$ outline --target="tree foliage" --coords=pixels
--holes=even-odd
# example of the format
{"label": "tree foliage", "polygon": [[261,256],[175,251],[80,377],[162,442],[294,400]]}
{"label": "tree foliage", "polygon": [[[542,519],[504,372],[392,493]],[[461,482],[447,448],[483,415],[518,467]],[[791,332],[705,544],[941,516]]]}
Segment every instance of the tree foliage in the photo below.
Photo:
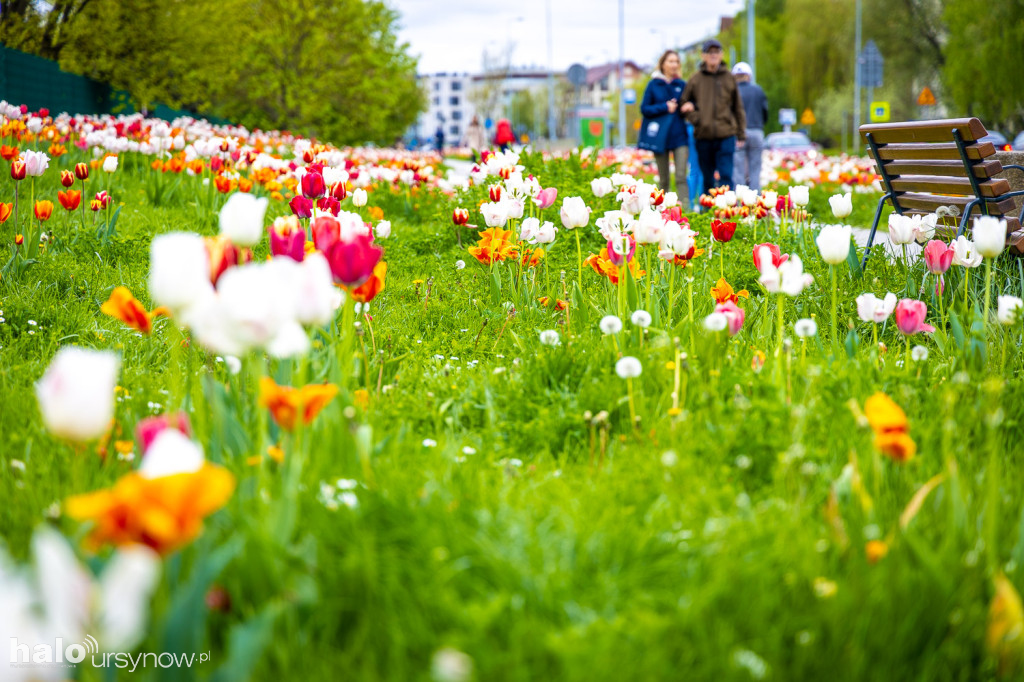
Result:
{"label": "tree foliage", "polygon": [[21,45],[33,52],[46,53],[39,47],[48,45],[64,69],[92,77],[129,92],[137,107],[151,107],[157,102],[225,118],[250,127],[287,129],[340,144],[371,142],[391,144],[415,119],[425,102],[416,82],[416,62],[395,36],[398,14],[381,0],[71,0],[57,3],[49,14],[40,14],[31,2],[23,10],[20,21],[5,16],[11,34],[22,31]]}

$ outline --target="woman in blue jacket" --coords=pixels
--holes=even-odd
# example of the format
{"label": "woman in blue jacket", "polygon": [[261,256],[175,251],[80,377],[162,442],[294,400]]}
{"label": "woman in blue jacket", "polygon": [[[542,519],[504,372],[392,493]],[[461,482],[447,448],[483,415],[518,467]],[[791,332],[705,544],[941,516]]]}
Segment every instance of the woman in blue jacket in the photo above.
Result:
{"label": "woman in blue jacket", "polygon": [[672,153],[675,166],[676,188],[683,210],[689,211],[689,196],[687,180],[687,165],[689,153],[689,137],[685,120],[678,112],[679,98],[685,86],[685,82],[681,77],[681,64],[679,56],[674,50],[664,52],[659,61],[658,66],[645,90],[641,105],[641,112],[645,119],[666,118],[669,129],[663,149],[653,149],[659,174],[659,186],[666,191],[670,191],[670,177],[669,154]]}

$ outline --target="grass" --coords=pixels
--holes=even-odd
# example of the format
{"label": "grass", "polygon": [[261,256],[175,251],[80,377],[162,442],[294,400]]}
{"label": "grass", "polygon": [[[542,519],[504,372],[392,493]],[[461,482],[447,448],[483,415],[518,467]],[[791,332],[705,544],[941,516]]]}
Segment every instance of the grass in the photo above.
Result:
{"label": "grass", "polygon": [[[450,208],[461,203],[475,209],[486,189],[458,198],[377,190],[369,198],[393,222],[386,290],[370,305],[377,354],[358,345],[351,365],[339,350],[345,330],[323,330],[310,357],[312,378],[333,381],[343,389],[305,434],[306,446],[270,426],[268,440],[286,448],[286,465],[245,461],[257,452],[259,420],[251,374],[230,375],[223,362],[192,346],[182,369],[171,362],[174,337],[166,321],[149,338],[98,312],[114,286],[127,285],[145,304],[149,241],[156,233],[216,230],[196,178],[188,178],[164,207],[149,205],[146,167],[114,175],[112,192],[123,205],[116,236],[107,244],[85,237],[67,250],[52,247],[20,277],[0,278],[0,527],[10,552],[25,561],[36,525],[50,523],[78,542],[87,529],[62,516],[53,505],[73,494],[109,486],[137,464],[61,442],[45,432],[35,406],[32,386],[59,347],[70,344],[120,351],[122,363],[116,423],[129,440],[135,423],[180,401],[191,409],[195,436],[211,460],[230,468],[239,487],[226,508],[209,519],[200,539],[167,559],[141,651],[212,651],[207,668],[144,672],[144,677],[414,680],[431,678],[431,660],[445,646],[469,654],[477,680],[826,679],[984,680],[997,674],[997,660],[985,646],[993,575],[1024,585],[1019,325],[987,328],[979,321],[983,278],[975,272],[967,307],[951,270],[947,292],[954,292],[956,320],[927,340],[928,361],[902,366],[904,344],[891,322],[880,332],[888,348],[880,363],[871,347],[871,328],[857,320],[853,298],[864,291],[917,296],[922,274],[876,257],[862,279],[840,268],[841,334],[834,354],[828,323],[831,281],[810,237],[792,232],[782,251],[800,253],[816,284],[787,305],[787,337],[800,316],[819,319],[819,334],[775,360],[776,301],[760,289],[750,255],[753,246],[744,228],[726,245],[726,278],[751,293],[744,330],[731,339],[709,335],[699,323],[714,307],[708,291],[719,275],[719,257],[696,259],[682,274],[693,274],[696,330],[691,345],[684,277],[677,275],[674,326],[665,328],[669,303],[664,285],[652,292],[653,325],[645,334],[626,321],[617,346],[644,364],[635,383],[640,429],[630,426],[625,382],[613,370],[619,352],[597,328],[599,317],[616,311],[616,292],[590,269],[577,295],[574,239],[563,231],[549,253],[552,280],[564,269],[570,301],[569,323],[564,314],[520,296],[512,318],[503,305],[513,297],[506,264],[496,296],[488,268],[457,249]],[[903,465],[880,455],[860,414],[866,397],[883,390],[907,412],[918,455]],[[594,172],[570,162],[525,163],[561,196],[583,195],[599,216],[614,200],[594,200],[587,185]],[[1019,261],[999,261],[995,291],[1022,295]],[[902,527],[900,519],[917,491],[936,474],[945,478]],[[336,479],[356,479],[357,506],[337,503]],[[286,485],[289,457],[308,451],[296,489]],[[282,383],[299,369],[290,362],[268,361],[264,369]],[[888,541],[889,554],[871,564],[864,545],[874,538]],[[79,667],[79,680],[116,678],[115,671]],[[540,346],[537,333],[558,329],[560,347]],[[584,231],[584,255],[602,246],[592,226]],[[204,606],[211,587],[229,598],[217,608]],[[175,375],[187,377],[187,395],[172,396]],[[95,570],[110,557],[79,549]],[[826,189],[812,194],[812,208],[828,204]],[[750,366],[756,350],[768,357],[759,373]],[[60,214],[48,224],[65,244]],[[371,394],[366,410],[356,404],[355,390]],[[690,216],[706,241],[708,219]],[[999,360],[1004,333],[1011,349],[1005,365]],[[12,241],[11,222],[3,225],[3,242]]]}

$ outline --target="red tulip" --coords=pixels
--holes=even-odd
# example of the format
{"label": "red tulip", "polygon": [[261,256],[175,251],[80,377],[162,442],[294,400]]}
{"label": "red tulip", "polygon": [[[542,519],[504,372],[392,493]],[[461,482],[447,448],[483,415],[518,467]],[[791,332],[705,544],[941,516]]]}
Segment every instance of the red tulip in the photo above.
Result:
{"label": "red tulip", "polygon": [[340,201],[335,197],[328,195],[317,200],[316,207],[322,211],[327,211],[331,213],[335,216],[337,216],[340,210]]}
{"label": "red tulip", "polygon": [[325,253],[336,243],[340,240],[340,224],[335,218],[328,216],[321,216],[313,222],[311,230],[314,243],[317,249]]}
{"label": "red tulip", "polygon": [[469,217],[469,213],[467,209],[463,208],[456,208],[453,212],[453,223],[456,225],[464,225],[468,223]]}
{"label": "red tulip", "polygon": [[895,317],[897,326],[900,332],[907,336],[922,332],[934,332],[935,328],[925,322],[927,314],[927,305],[922,301],[914,299],[903,299],[897,303],[895,310]]}
{"label": "red tulip", "polygon": [[665,209],[661,213],[662,217],[667,221],[670,221],[678,223],[682,223],[683,219],[682,214],[682,210],[679,204]]}
{"label": "red tulip", "polygon": [[312,214],[313,204],[312,200],[302,195],[297,195],[288,203],[294,215],[300,218],[310,218]]}
{"label": "red tulip", "polygon": [[502,186],[496,184],[488,186],[489,197],[492,202],[496,202],[500,201],[502,193]]}
{"label": "red tulip", "polygon": [[782,255],[779,246],[768,243],[763,243],[755,246],[753,250],[753,262],[759,273],[762,269],[761,254],[762,249],[768,249],[771,257],[772,265],[777,268],[789,258],[788,254]]}
{"label": "red tulip", "polygon": [[270,243],[270,249],[273,256],[286,256],[298,262],[303,262],[305,253],[305,233],[295,216],[289,216],[276,219],[269,229]]}
{"label": "red tulip", "polygon": [[20,160],[13,161],[11,165],[11,177],[18,182],[26,177],[26,166],[25,162],[19,159]]}
{"label": "red tulip", "polygon": [[715,219],[711,224],[712,233],[715,240],[723,243],[731,240],[736,230],[737,226],[736,222],[726,222]]}
{"label": "red tulip", "polygon": [[83,162],[76,164],[74,169],[74,173],[77,178],[82,181],[86,180],[89,176],[89,165]]}
{"label": "red tulip", "polygon": [[66,188],[73,186],[75,182],[75,178],[74,174],[70,171],[66,170],[62,170],[60,180],[61,184]]}
{"label": "red tulip", "polygon": [[338,200],[339,202],[344,201],[347,195],[347,187],[345,182],[338,182],[331,186],[330,192],[331,196]]}
{"label": "red tulip", "polygon": [[[99,202],[100,208],[105,209],[109,207],[113,200],[111,195],[105,190],[99,192],[95,195],[94,202]],[[94,208],[93,210],[98,210]]]}
{"label": "red tulip", "polygon": [[651,194],[651,206],[660,206],[664,201],[665,194],[664,190],[660,189],[653,190]]}
{"label": "red tulip", "polygon": [[244,263],[252,261],[253,255],[251,249],[242,249],[233,243],[225,236],[203,237],[210,266],[210,281],[215,287],[222,274],[229,268],[238,265],[240,261]]}
{"label": "red tulip", "polygon": [[927,269],[933,274],[941,275],[947,271],[951,265],[955,250],[950,246],[939,240],[930,240],[924,248],[923,253],[924,258]]}
{"label": "red tulip", "polygon": [[382,255],[382,250],[372,243],[372,238],[367,235],[358,235],[349,241],[336,241],[325,253],[335,282],[351,287],[357,287],[366,281],[372,274]]}
{"label": "red tulip", "polygon": [[324,196],[326,189],[325,183],[322,174],[315,172],[307,172],[302,176],[301,185],[302,195],[308,198],[318,198]]}

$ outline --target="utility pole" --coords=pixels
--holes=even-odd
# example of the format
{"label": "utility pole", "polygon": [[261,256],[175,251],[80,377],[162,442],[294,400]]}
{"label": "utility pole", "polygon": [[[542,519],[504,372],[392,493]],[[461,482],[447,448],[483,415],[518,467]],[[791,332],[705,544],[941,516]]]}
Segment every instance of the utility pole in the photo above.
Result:
{"label": "utility pole", "polygon": [[555,82],[553,60],[553,35],[552,12],[552,0],[547,0],[546,4],[547,16],[548,80],[548,138],[550,147],[556,138],[555,91]]}
{"label": "utility pole", "polygon": [[619,135],[619,147],[625,147],[626,143],[626,107],[624,99],[624,64],[625,60],[624,35],[624,0],[619,0],[619,67],[618,71],[619,87],[619,123],[618,127]]}
{"label": "utility pole", "polygon": [[747,23],[747,60],[750,65],[752,71],[751,80],[756,82],[756,47],[755,24],[755,8],[756,0],[748,0]]}
{"label": "utility pole", "polygon": [[855,37],[855,74],[853,115],[852,146],[854,153],[860,154],[861,144],[859,140],[859,129],[861,118],[861,95],[860,91],[862,76],[862,67],[860,60],[862,33],[861,10],[861,0],[856,0]]}

